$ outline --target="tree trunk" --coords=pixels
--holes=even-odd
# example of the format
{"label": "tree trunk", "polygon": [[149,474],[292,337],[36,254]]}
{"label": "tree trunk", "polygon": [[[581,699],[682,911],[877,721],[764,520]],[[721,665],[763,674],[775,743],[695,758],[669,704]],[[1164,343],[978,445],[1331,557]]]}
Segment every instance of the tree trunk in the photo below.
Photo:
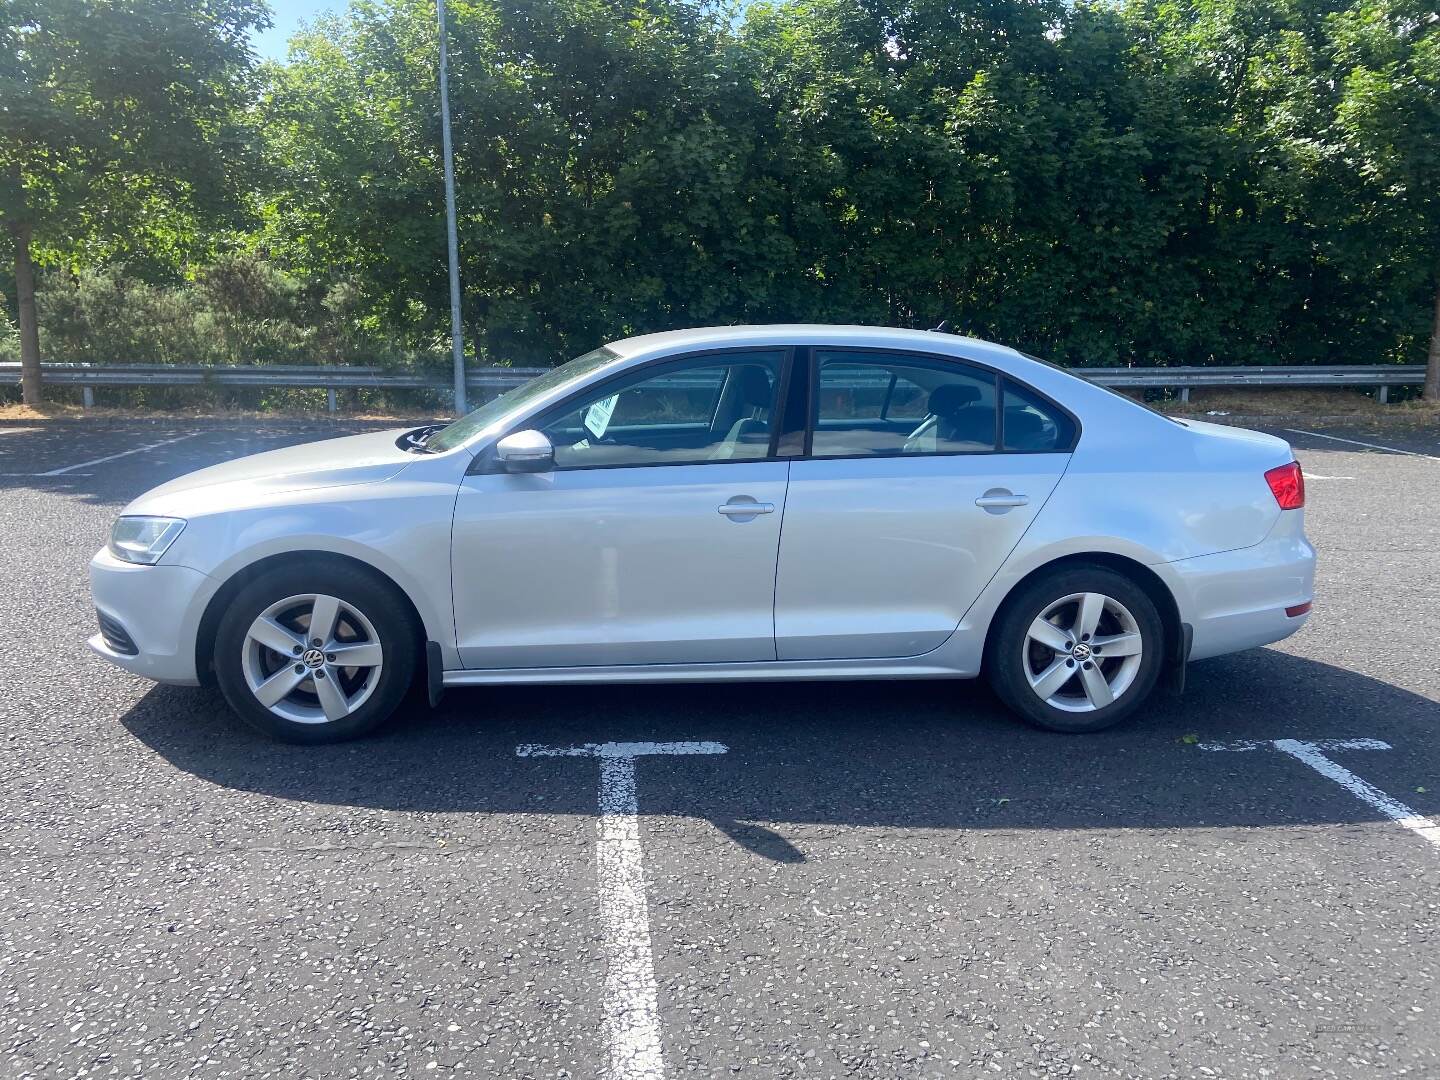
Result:
{"label": "tree trunk", "polygon": [[37,406],[43,402],[38,325],[35,300],[34,268],[30,252],[31,228],[28,224],[16,223],[9,226],[15,242],[15,273],[19,324],[23,402],[28,405]]}
{"label": "tree trunk", "polygon": [[1440,401],[1440,275],[1437,276],[1433,322],[1428,354],[1427,370],[1423,395],[1425,399],[1432,401]]}

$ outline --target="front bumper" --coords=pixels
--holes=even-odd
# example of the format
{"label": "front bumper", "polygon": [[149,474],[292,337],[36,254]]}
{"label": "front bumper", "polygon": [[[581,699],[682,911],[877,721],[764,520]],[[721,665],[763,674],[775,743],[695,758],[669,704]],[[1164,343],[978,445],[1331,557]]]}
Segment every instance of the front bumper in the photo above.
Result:
{"label": "front bumper", "polygon": [[196,643],[201,617],[218,584],[205,574],[187,567],[166,565],[142,566],[118,560],[104,548],[90,562],[91,591],[97,611],[124,630],[136,647],[133,655],[117,650],[98,632],[86,642],[95,653],[127,671],[161,682],[197,686]]}

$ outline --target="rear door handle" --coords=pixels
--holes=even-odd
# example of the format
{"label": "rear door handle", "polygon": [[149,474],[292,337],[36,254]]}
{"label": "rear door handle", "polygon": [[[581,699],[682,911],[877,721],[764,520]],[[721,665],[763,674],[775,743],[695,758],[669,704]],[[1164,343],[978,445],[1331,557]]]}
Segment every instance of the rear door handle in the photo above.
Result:
{"label": "rear door handle", "polygon": [[761,503],[748,496],[738,496],[717,507],[717,512],[730,518],[743,517],[752,517],[763,514],[769,514],[774,512],[776,506],[772,503]]}
{"label": "rear door handle", "polygon": [[975,500],[975,506],[985,509],[1005,509],[1028,505],[1028,496],[1021,494],[1015,494],[1003,489],[993,489]]}

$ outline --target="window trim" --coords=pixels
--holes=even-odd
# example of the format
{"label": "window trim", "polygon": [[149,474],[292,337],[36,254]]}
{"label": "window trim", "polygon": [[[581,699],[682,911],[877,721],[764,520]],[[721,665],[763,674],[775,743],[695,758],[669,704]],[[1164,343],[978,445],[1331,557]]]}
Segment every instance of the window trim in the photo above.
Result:
{"label": "window trim", "polygon": [[[791,392],[794,371],[795,347],[785,348],[776,384],[770,436],[766,457],[760,460],[772,461],[779,459],[779,445],[785,433],[788,400]],[[718,414],[718,400],[716,408]]]}
{"label": "window trim", "polygon": [[776,433],[783,424],[783,411],[790,370],[795,362],[797,347],[783,344],[771,346],[731,346],[656,357],[613,373],[536,412],[502,434],[484,451],[476,456],[466,475],[495,474],[510,475],[495,455],[495,444],[515,431],[543,429],[545,425],[577,407],[574,403],[588,395],[635,376],[649,375],[654,369],[680,365],[708,358],[722,359],[727,355],[765,353],[778,354],[780,359],[776,388],[776,430],[772,432],[766,455],[758,458],[638,463],[611,463],[588,465],[555,465],[550,473],[611,470],[754,464],[792,459],[776,457]]}
{"label": "window trim", "polygon": [[[804,460],[857,460],[926,457],[926,458],[995,455],[1073,454],[1084,430],[1078,416],[1047,394],[1004,370],[965,356],[882,346],[832,345],[814,345],[807,348],[810,402],[808,407]],[[964,367],[989,374],[995,382],[995,445],[989,450],[955,450],[906,455],[903,450],[868,454],[814,454],[813,437],[819,421],[820,390],[819,373],[819,354],[822,350],[827,353],[849,352],[873,355],[877,354],[932,362],[934,366]],[[1003,407],[1004,385],[1007,380],[1022,388],[1070,419],[1075,432],[1067,447],[1041,450],[1007,450],[1003,448]]]}

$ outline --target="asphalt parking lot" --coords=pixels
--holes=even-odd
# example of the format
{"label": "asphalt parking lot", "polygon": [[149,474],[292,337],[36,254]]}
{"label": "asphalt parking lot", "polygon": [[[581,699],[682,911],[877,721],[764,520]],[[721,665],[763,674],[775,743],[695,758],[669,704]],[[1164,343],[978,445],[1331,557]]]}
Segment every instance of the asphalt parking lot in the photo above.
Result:
{"label": "asphalt parking lot", "polygon": [[[205,464],[343,429],[172,421],[0,425],[6,568],[0,826],[0,1077],[602,1077],[612,1070],[617,1014],[638,1043],[619,1049],[624,1079],[670,1077],[1440,1077],[1440,829],[1440,606],[1440,434],[1320,426],[1287,432],[1309,476],[1309,531],[1321,554],[1314,617],[1299,635],[1277,646],[1193,665],[1184,698],[1159,700],[1139,721],[1097,736],[1059,737],[1020,726],[978,682],[766,685],[740,696],[701,686],[452,690],[435,712],[417,706],[375,739],[317,750],[270,744],[241,726],[213,691],[155,687],[91,658],[82,643],[94,630],[84,567],[123,503],[150,486]],[[601,759],[523,751],[611,743],[703,743],[710,752]],[[639,829],[625,826],[624,770],[634,768]],[[648,945],[654,989],[626,977]]]}

